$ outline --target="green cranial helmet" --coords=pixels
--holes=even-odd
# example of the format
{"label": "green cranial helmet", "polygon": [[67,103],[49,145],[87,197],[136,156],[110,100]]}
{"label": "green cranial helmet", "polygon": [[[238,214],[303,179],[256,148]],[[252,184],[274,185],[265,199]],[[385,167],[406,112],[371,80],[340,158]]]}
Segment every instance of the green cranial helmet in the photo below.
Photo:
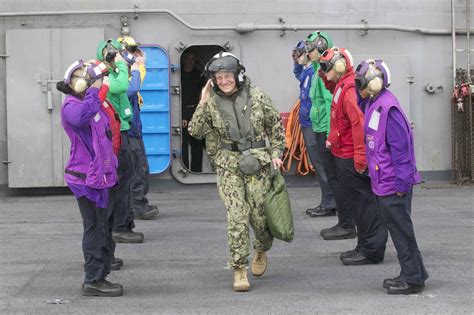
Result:
{"label": "green cranial helmet", "polygon": [[305,41],[305,48],[308,53],[316,49],[318,50],[319,54],[322,54],[326,49],[334,47],[333,46],[332,40],[328,33],[320,31],[315,31],[308,35],[308,36]]}
{"label": "green cranial helmet", "polygon": [[108,53],[113,54],[113,52],[117,52],[121,50],[122,49],[122,45],[116,40],[112,39],[109,39],[105,41],[104,40],[99,42],[96,53],[96,59],[101,60],[99,61],[104,61],[103,51],[105,47],[106,48]]}

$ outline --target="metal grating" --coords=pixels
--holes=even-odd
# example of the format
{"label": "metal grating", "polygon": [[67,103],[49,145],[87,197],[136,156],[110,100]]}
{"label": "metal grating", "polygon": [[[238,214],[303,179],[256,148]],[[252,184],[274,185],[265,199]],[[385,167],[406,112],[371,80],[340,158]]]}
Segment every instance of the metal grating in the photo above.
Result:
{"label": "metal grating", "polygon": [[[474,179],[474,149],[473,110],[473,93],[470,93],[472,88],[469,88],[469,94],[466,96],[457,98],[453,96],[452,107],[452,141],[453,145],[452,149],[453,173],[453,181],[458,184],[470,183]],[[460,87],[464,83],[468,82],[467,71],[463,69],[458,69],[456,72],[456,88]]]}

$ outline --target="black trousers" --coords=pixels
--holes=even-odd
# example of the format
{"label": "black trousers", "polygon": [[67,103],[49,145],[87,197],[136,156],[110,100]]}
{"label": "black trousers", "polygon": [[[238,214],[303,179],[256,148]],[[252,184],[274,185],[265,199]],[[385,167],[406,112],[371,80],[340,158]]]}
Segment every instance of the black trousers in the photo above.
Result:
{"label": "black trousers", "polygon": [[412,191],[400,198],[397,194],[386,196],[377,196],[376,200],[384,223],[388,229],[398,254],[398,258],[401,268],[400,276],[403,281],[414,284],[422,284],[428,278],[428,274],[425,268],[416,240],[413,225],[411,218],[411,209]]}
{"label": "black trousers", "polygon": [[117,192],[117,186],[116,186],[109,189],[109,202],[108,206],[105,210],[105,215],[108,226],[107,227],[107,246],[111,254],[112,261],[115,257],[115,255],[116,243],[112,237],[112,232],[114,224],[114,218],[115,200]]}
{"label": "black trousers", "polygon": [[370,178],[366,173],[362,174],[358,173],[354,167],[354,159],[345,159],[336,157],[335,160],[339,181],[342,184],[347,195],[346,197],[351,203],[351,208],[353,211],[354,218],[358,233],[358,244],[361,254],[377,262],[383,262],[385,251],[388,234],[386,226],[382,223],[376,201],[376,197],[371,188]]}
{"label": "black trousers", "polygon": [[318,145],[316,137],[316,133],[313,131],[311,127],[301,127],[303,137],[309,158],[311,163],[315,169],[317,174],[317,178],[320,185],[321,193],[322,193],[320,205],[326,209],[334,209],[337,207],[332,189],[328,181],[323,164],[320,150],[318,150]]}
{"label": "black trousers", "polygon": [[105,278],[110,271],[110,267],[112,259],[112,255],[108,246],[108,224],[106,218],[105,209],[97,208],[94,203],[85,197],[82,197],[77,200],[83,222],[83,232],[82,247],[84,259],[85,283],[90,283]]}
{"label": "black trousers", "polygon": [[[184,166],[188,169],[194,172],[202,172],[202,165],[203,145],[203,141],[190,136],[186,126],[182,131],[183,132],[182,137],[182,157]],[[191,167],[189,167],[189,144],[191,148]]]}
{"label": "black trousers", "polygon": [[338,224],[345,228],[353,228],[354,226],[353,216],[351,206],[343,187],[339,181],[335,158],[326,147],[326,133],[322,133],[315,133],[318,153],[320,155],[321,161],[325,171],[326,176],[333,193],[338,211]]}
{"label": "black trousers", "polygon": [[143,213],[146,209],[149,202],[146,195],[147,195],[149,188],[149,168],[144,145],[142,138],[129,137],[129,141],[134,167],[130,185],[130,204],[131,210],[135,213]]}
{"label": "black trousers", "polygon": [[134,223],[133,212],[130,207],[130,187],[134,169],[133,159],[130,144],[130,140],[127,131],[121,131],[121,141],[122,141],[118,157],[118,183],[116,189],[116,193],[113,206],[114,220],[113,231],[120,232],[124,232],[135,227]]}

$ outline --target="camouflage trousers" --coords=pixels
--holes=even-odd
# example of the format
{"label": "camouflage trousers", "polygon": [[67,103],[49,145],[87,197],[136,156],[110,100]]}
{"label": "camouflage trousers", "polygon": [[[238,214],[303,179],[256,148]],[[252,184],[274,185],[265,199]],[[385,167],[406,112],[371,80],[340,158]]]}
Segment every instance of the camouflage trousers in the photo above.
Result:
{"label": "camouflage trousers", "polygon": [[227,234],[230,253],[229,266],[233,269],[242,268],[248,266],[248,257],[250,253],[249,246],[250,241],[249,230],[249,222],[255,234],[255,239],[253,245],[254,249],[260,251],[267,251],[272,247],[273,237],[269,231],[266,220],[263,204],[266,193],[269,191],[271,185],[270,176],[270,165],[266,165],[257,173],[253,175],[244,175],[238,170],[234,172],[217,167],[217,185],[220,196],[224,202],[227,213]]}

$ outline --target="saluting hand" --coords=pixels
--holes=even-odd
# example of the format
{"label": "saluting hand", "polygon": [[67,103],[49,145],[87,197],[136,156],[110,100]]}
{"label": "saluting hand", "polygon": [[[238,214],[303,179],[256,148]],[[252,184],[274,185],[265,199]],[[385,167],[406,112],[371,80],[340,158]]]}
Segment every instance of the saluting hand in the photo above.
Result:
{"label": "saluting hand", "polygon": [[102,80],[100,79],[96,80],[91,84],[91,87],[98,88],[100,88],[102,84]]}
{"label": "saluting hand", "polygon": [[138,70],[139,72],[139,63],[136,62],[131,65],[131,69],[132,71],[134,70]]}
{"label": "saluting hand", "polygon": [[119,61],[124,61],[124,60],[120,52],[117,52],[114,60],[115,63]]}
{"label": "saluting hand", "polygon": [[104,76],[102,79],[102,85],[110,86],[109,85],[109,80],[108,76]]}
{"label": "saluting hand", "polygon": [[206,84],[203,88],[201,92],[201,98],[199,102],[199,103],[201,106],[205,106],[205,105],[210,98],[211,94],[211,85],[212,81],[213,80],[209,79]]}
{"label": "saluting hand", "polygon": [[144,53],[141,49],[137,48],[134,53],[135,57],[145,57],[146,59],[145,54],[146,56],[145,51]]}
{"label": "saluting hand", "polygon": [[146,60],[145,57],[141,56],[137,56],[139,57],[136,57],[136,59],[135,63],[138,65],[145,65]]}
{"label": "saluting hand", "polygon": [[292,51],[292,55],[291,55],[293,60],[295,64],[299,62],[298,61],[299,56],[297,51]]}

